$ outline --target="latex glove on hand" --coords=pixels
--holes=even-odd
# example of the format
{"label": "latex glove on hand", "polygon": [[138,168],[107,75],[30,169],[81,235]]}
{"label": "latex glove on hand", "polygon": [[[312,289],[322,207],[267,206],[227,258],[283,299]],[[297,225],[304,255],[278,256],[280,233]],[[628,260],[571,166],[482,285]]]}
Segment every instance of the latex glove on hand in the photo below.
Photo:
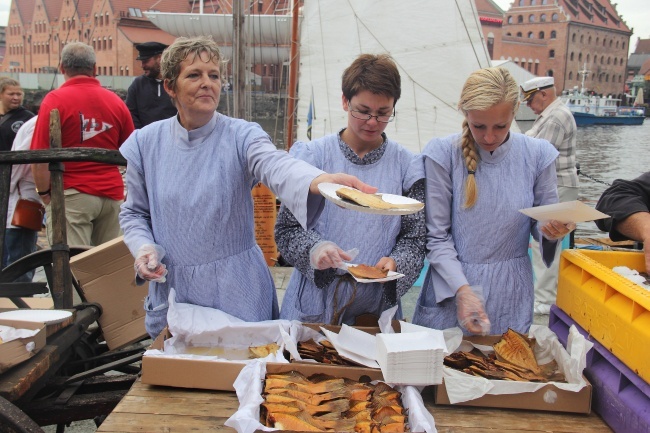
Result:
{"label": "latex glove on hand", "polygon": [[333,174],[325,173],[316,177],[310,184],[310,192],[314,194],[321,194],[317,186],[321,183],[333,183],[348,186],[359,190],[365,193],[372,194],[376,193],[378,189],[363,182],[354,176],[343,173],[335,173]]}
{"label": "latex glove on hand", "polygon": [[571,232],[576,229],[576,224],[572,222],[565,224],[559,221],[555,220],[549,220],[542,224],[540,229],[544,237],[548,240],[558,240],[562,238]]}
{"label": "latex glove on hand", "polygon": [[354,259],[358,252],[358,250],[352,250],[347,252],[343,250],[334,243],[330,241],[320,241],[313,246],[310,251],[310,263],[313,269],[322,270],[330,268],[348,269],[344,262]]}
{"label": "latex glove on hand", "polygon": [[167,273],[166,265],[160,262],[166,253],[163,247],[155,244],[144,244],[138,251],[135,261],[134,266],[138,277],[143,280],[157,282],[165,282]]}
{"label": "latex glove on hand", "polygon": [[458,289],[455,299],[456,299],[457,317],[459,323],[462,328],[473,334],[488,335],[490,330],[491,325],[488,317],[485,311],[482,290],[480,286],[473,286],[465,285]]}

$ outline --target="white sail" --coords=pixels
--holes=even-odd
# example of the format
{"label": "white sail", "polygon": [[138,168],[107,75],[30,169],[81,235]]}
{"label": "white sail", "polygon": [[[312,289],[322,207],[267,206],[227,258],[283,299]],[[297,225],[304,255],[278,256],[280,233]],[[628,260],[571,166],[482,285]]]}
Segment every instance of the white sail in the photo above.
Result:
{"label": "white sail", "polygon": [[347,125],[346,113],[342,109],[341,75],[346,67],[361,53],[389,53],[399,66],[402,83],[402,95],[396,106],[397,117],[386,129],[387,136],[415,152],[420,152],[432,137],[439,137],[461,131],[462,116],[456,108],[463,83],[472,71],[490,66],[489,55],[483,42],[480,24],[473,0],[412,0],[405,2],[390,0],[307,0],[302,10],[297,136],[298,140],[307,140],[307,117],[312,91],[315,111],[312,127],[312,139],[335,132]]}

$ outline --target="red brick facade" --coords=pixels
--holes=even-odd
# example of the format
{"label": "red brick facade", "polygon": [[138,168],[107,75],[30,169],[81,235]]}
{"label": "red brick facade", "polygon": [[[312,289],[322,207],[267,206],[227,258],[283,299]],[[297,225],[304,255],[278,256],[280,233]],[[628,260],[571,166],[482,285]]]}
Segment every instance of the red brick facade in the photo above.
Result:
{"label": "red brick facade", "polygon": [[631,31],[619,17],[609,2],[592,0],[515,0],[504,16],[500,50],[495,50],[493,59],[511,59],[522,67],[537,75],[554,77],[557,91],[568,90],[581,85],[581,72],[586,67],[587,73],[585,88],[596,93],[606,95],[619,95],[625,92],[626,67]]}

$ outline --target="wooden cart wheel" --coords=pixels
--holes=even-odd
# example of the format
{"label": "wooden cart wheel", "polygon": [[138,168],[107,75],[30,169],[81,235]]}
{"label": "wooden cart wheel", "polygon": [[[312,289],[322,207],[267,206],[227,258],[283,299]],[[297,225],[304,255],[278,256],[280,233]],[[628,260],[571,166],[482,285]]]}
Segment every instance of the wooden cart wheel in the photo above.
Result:
{"label": "wooden cart wheel", "polygon": [[[11,283],[14,280],[27,272],[43,267],[46,277],[48,287],[52,287],[52,277],[53,253],[51,249],[44,249],[28,255],[18,260],[0,271],[0,296],[5,297],[9,297],[14,304],[20,308],[30,308],[19,296],[13,296],[7,293],[3,293],[3,283],[9,283],[14,288],[21,285],[26,287],[39,285],[36,283]],[[72,246],[70,249],[70,257],[86,251],[92,247],[85,246]],[[72,277],[72,284],[82,300],[86,301],[76,280]],[[4,285],[9,286],[9,284]]]}

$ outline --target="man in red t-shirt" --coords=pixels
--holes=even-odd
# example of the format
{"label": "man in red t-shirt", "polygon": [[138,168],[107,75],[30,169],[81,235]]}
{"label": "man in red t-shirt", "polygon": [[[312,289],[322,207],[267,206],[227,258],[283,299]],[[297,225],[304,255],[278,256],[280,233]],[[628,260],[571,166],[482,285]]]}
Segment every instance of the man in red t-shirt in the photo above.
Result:
{"label": "man in red t-shirt", "polygon": [[[62,49],[60,70],[66,80],[60,88],[48,93],[41,104],[32,142],[32,149],[49,149],[49,126],[51,109],[58,109],[61,121],[62,148],[87,147],[117,150],[135,128],[127,105],[116,94],[103,88],[95,77],[96,69],[96,58],[93,48],[80,42],[72,42]],[[66,162],[63,177],[68,245],[99,245],[120,235],[118,216],[124,197],[124,185],[118,167],[114,165],[85,162]],[[50,214],[50,174],[47,163],[32,165],[37,191],[46,205],[46,211]],[[49,217],[47,223],[48,238],[52,244],[51,236],[52,224]]]}

